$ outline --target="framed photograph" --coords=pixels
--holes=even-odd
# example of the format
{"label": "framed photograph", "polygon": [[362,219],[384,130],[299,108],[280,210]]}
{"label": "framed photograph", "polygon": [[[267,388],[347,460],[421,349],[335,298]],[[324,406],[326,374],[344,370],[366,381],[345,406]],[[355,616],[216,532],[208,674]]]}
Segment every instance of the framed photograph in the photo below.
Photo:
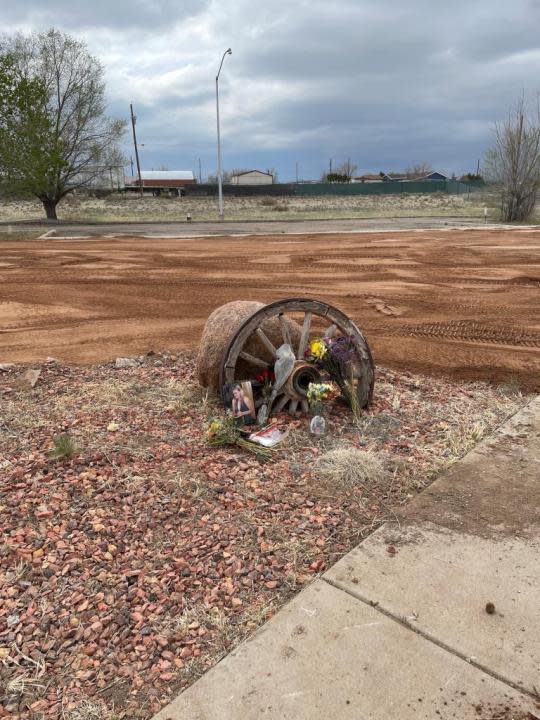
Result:
{"label": "framed photograph", "polygon": [[252,425],[256,423],[257,417],[254,400],[253,389],[251,381],[245,381],[243,382],[228,383],[223,386],[222,396],[226,409],[230,412],[240,425]]}

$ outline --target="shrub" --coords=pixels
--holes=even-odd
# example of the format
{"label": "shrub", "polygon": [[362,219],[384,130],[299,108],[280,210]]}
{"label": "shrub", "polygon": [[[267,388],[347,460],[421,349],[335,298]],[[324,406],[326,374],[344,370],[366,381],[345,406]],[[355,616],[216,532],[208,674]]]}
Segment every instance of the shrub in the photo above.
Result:
{"label": "shrub", "polygon": [[321,456],[316,464],[316,470],[320,476],[334,484],[348,489],[367,484],[372,484],[383,479],[384,475],[384,464],[375,452],[346,447],[342,447],[330,451]]}
{"label": "shrub", "polygon": [[68,434],[64,434],[53,437],[53,444],[54,446],[50,453],[51,460],[61,460],[70,459],[78,452],[78,448],[74,439]]}

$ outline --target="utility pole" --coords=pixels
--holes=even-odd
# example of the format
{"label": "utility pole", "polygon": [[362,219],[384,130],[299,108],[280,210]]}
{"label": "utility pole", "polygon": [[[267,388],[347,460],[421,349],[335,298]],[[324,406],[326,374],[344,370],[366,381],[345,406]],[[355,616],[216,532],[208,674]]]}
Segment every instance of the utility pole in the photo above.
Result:
{"label": "utility pole", "polygon": [[199,181],[202,185],[202,173],[201,164],[201,160],[199,157],[198,161],[199,169]]}
{"label": "utility pole", "polygon": [[332,158],[330,158],[329,163],[329,174],[332,174]]}
{"label": "utility pole", "polygon": [[133,158],[134,157],[130,156],[131,173],[131,177],[134,177],[134,167]]}
{"label": "utility pole", "polygon": [[476,173],[478,177],[480,174],[480,159],[478,159],[477,164],[477,173]]}
{"label": "utility pole", "polygon": [[134,147],[137,167],[138,177],[141,198],[143,195],[143,187],[141,173],[137,142],[135,126],[136,124],[136,117],[133,111],[133,106],[134,105],[130,104],[131,120],[132,126]]}

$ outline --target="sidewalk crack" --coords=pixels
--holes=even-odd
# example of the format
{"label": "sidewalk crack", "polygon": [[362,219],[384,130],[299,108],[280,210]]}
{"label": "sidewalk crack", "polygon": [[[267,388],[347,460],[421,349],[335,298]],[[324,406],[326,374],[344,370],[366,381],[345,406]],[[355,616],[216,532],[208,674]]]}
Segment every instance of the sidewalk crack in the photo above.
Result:
{"label": "sidewalk crack", "polygon": [[320,579],[336,589],[345,593],[368,606],[386,617],[418,635],[449,653],[480,670],[491,677],[524,694],[538,701],[540,696],[535,690],[530,690],[493,670],[478,661],[474,658],[470,657],[436,637],[429,632],[421,629],[412,624],[406,617],[397,615],[383,606],[378,602],[372,601],[357,590],[353,590],[337,581],[321,576]]}

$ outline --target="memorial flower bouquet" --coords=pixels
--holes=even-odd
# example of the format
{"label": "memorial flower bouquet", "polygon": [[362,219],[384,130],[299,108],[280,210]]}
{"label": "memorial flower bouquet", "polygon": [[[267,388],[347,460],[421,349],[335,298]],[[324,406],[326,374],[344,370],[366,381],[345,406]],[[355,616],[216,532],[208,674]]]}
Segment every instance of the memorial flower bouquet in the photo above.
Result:
{"label": "memorial flower bouquet", "polygon": [[232,415],[228,414],[223,417],[212,417],[209,421],[206,430],[206,439],[209,445],[216,447],[238,446],[252,453],[262,460],[268,460],[272,455],[271,450],[249,441],[245,436],[235,419]]}
{"label": "memorial flower bouquet", "polygon": [[349,336],[341,336],[335,339],[327,337],[316,339],[311,342],[306,352],[307,358],[326,371],[330,377],[338,386],[344,398],[356,417],[360,412],[355,388],[353,372],[357,354],[353,339]]}
{"label": "memorial flower bouquet", "polygon": [[334,388],[331,384],[323,383],[310,383],[307,392],[307,399],[309,403],[311,411],[313,415],[322,415],[324,406],[324,401],[328,399]]}

